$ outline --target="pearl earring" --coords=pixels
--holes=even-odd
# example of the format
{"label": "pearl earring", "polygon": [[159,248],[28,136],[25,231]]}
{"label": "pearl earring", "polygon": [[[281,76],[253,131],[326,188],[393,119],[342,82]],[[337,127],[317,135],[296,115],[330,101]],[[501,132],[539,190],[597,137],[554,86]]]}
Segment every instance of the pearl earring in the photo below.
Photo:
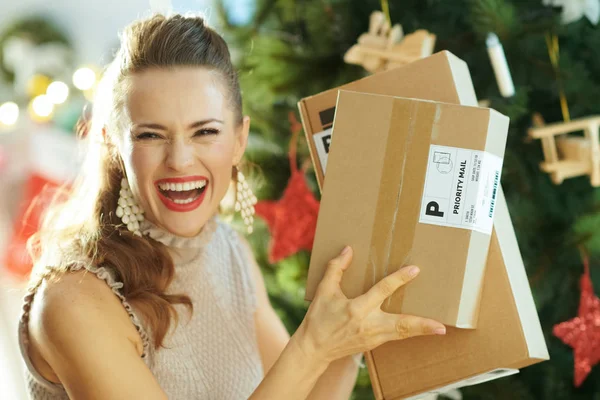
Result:
{"label": "pearl earring", "polygon": [[253,232],[253,226],[255,210],[253,206],[257,203],[257,199],[250,188],[244,176],[238,168],[237,171],[237,186],[235,208],[235,212],[240,212],[246,226],[249,234]]}
{"label": "pearl earring", "polygon": [[122,221],[126,225],[128,230],[141,237],[140,227],[139,223],[144,220],[143,211],[136,203],[126,178],[121,179],[121,185],[120,196],[118,200],[118,205],[116,210],[116,214]]}

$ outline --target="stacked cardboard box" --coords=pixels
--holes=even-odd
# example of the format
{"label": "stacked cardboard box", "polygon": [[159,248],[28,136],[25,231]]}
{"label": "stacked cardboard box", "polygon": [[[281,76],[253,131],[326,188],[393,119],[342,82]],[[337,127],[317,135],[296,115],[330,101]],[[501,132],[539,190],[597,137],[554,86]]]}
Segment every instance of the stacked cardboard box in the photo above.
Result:
{"label": "stacked cardboard box", "polygon": [[[428,392],[436,392],[473,384],[515,373],[521,368],[548,359],[548,353],[507,207],[500,186],[495,203],[495,215],[479,305],[479,316],[476,329],[461,329],[450,327],[445,337],[421,337],[387,343],[366,354],[372,384],[377,398],[388,400],[416,397]],[[331,131],[339,89],[343,90],[427,100],[473,106],[477,104],[467,65],[449,52],[442,52],[403,67],[374,75],[302,100],[299,105],[306,137],[309,143],[319,185],[323,188],[329,147],[336,142],[331,140]],[[356,278],[345,282],[343,289],[350,298],[364,292],[373,284],[372,269],[367,262],[355,260],[345,274]],[[307,300],[311,300],[320,279],[320,263],[311,264],[311,278],[307,283]],[[394,304],[402,304],[402,299],[392,299],[386,310],[397,313]],[[364,133],[365,143],[369,142],[369,130]],[[386,273],[378,273],[380,278]]]}
{"label": "stacked cardboard box", "polygon": [[483,278],[490,241],[495,204],[508,128],[508,118],[490,109],[348,91],[339,92],[327,181],[323,194],[309,272],[309,290],[322,279],[325,264],[346,244],[354,248],[354,268],[350,267],[342,281],[343,291],[352,298],[362,294],[385,276],[404,265],[417,264],[421,270],[418,280],[396,292],[385,305],[385,311],[429,317],[448,325],[463,328],[475,328]]}

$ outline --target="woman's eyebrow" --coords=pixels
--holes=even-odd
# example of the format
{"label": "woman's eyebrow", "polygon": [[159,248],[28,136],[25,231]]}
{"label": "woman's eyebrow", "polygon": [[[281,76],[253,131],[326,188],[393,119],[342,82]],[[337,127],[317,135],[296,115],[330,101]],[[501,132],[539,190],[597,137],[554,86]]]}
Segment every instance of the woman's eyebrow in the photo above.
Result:
{"label": "woman's eyebrow", "polygon": [[145,123],[147,124],[134,124],[132,128],[135,129],[144,128],[148,128],[156,130],[167,130],[167,128],[159,124],[149,123]]}
{"label": "woman's eyebrow", "polygon": [[[153,123],[146,123],[142,124],[134,124],[133,129],[146,128],[157,130],[162,130],[166,132],[167,128],[159,124]],[[202,120],[193,123],[188,126],[188,129],[192,129],[197,128],[212,122],[216,122],[224,124],[224,121],[214,118],[211,118]]]}
{"label": "woman's eyebrow", "polygon": [[216,118],[208,118],[210,119],[206,119],[195,122],[189,125],[188,129],[192,129],[197,128],[212,122],[217,122],[223,124],[224,124],[224,121],[221,120]]}

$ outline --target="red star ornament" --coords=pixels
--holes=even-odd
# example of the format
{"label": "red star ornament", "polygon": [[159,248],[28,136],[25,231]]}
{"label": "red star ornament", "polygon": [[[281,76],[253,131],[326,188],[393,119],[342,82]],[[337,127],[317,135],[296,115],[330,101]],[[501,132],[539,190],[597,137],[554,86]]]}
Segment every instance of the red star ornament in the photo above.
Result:
{"label": "red star ornament", "polygon": [[279,201],[261,201],[255,206],[256,214],[264,218],[269,227],[272,237],[269,247],[269,262],[275,263],[301,250],[311,250],[314,240],[319,207],[319,203],[307,185],[302,170],[294,170],[282,197]]}
{"label": "red star ornament", "polygon": [[255,205],[256,214],[262,217],[269,227],[272,237],[269,247],[269,263],[275,263],[301,250],[311,250],[313,245],[319,208],[319,203],[316,199],[306,183],[303,171],[297,168],[297,139],[302,126],[290,110],[289,117],[292,135],[288,155],[292,173],[282,197],[279,201],[260,201]]}
{"label": "red star ornament", "polygon": [[584,261],[585,271],[580,280],[581,293],[578,316],[570,320],[555,325],[553,329],[553,334],[559,338],[566,344],[574,349],[574,383],[576,387],[580,386],[589,374],[594,366],[600,362],[600,300],[594,293],[592,282],[590,276],[589,267],[587,259]]}

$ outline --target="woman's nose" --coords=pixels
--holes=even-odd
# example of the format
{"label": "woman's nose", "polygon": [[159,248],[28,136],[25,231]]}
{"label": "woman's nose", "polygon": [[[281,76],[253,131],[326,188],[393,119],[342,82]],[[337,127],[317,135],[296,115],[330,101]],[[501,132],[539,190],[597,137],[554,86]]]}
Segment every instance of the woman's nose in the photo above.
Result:
{"label": "woman's nose", "polygon": [[193,145],[187,142],[181,138],[177,138],[172,140],[168,147],[166,162],[167,167],[174,170],[183,170],[188,167],[192,165],[194,160],[193,153]]}

